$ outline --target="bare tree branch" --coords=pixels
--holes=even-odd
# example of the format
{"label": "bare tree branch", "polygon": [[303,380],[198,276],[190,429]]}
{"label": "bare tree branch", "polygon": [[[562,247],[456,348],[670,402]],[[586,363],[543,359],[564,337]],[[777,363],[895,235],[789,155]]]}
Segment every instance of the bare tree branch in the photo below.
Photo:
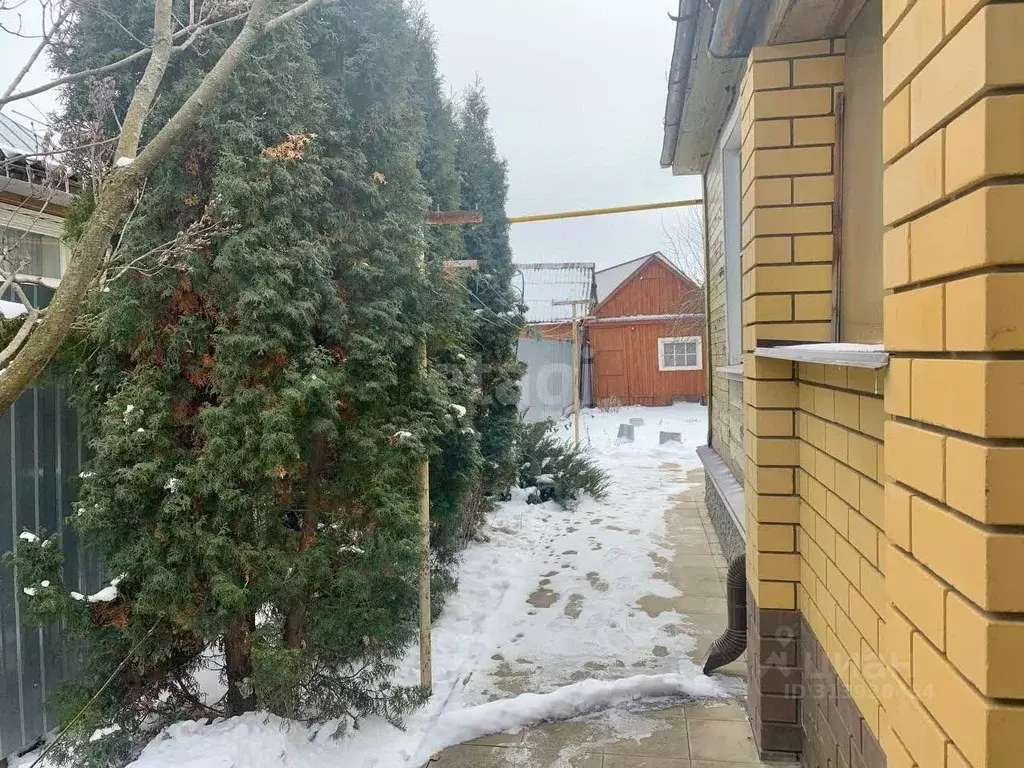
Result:
{"label": "bare tree branch", "polygon": [[74,6],[68,1],[47,32],[44,7],[43,34],[39,43],[23,66],[19,71],[0,99],[7,99],[14,91],[27,74],[38,58],[48,45],[53,35],[66,21],[70,16]]}
{"label": "bare tree branch", "polygon": [[[688,292],[676,311],[681,315],[698,315],[705,312],[704,287],[706,279],[703,211],[699,206],[683,208],[671,222],[662,221],[663,247],[666,257],[688,278],[697,286],[699,290]],[[693,326],[693,319],[684,317],[676,321],[674,332],[678,335],[685,335]]]}
{"label": "bare tree branch", "polygon": [[266,30],[270,31],[307,12],[320,3],[323,0],[306,0],[304,2],[292,9],[281,14],[266,24]]}
{"label": "bare tree branch", "polygon": [[45,92],[59,86],[112,72],[147,56],[151,53],[150,47],[138,51],[110,64],[82,71],[59,78],[37,87],[0,98],[0,106]]}
{"label": "bare tree branch", "polygon": [[10,157],[0,162],[0,169],[13,165],[27,159],[47,157],[71,153],[96,147],[108,145],[118,141],[117,137],[72,147],[52,150],[44,152],[25,153]]}
{"label": "bare tree branch", "polygon": [[16,334],[4,349],[0,353],[0,365],[6,364],[17,352],[25,342],[39,318],[41,310],[33,308],[29,311],[27,316]]}
{"label": "bare tree branch", "polygon": [[682,209],[674,220],[668,223],[663,219],[661,224],[663,244],[667,256],[672,263],[698,286],[703,286],[705,281],[704,237],[703,214],[699,205]]}
{"label": "bare tree branch", "polygon": [[[53,80],[37,87],[16,93],[6,93],[0,100],[0,106],[18,100],[34,96],[60,86],[113,72],[150,55],[153,51],[152,47],[146,47],[109,64],[70,74]],[[173,41],[186,40],[173,48],[175,52],[184,50],[203,34],[218,26],[245,18],[249,14],[249,10],[234,13],[226,17],[210,20],[203,20],[174,32],[172,36]]]}
{"label": "bare tree branch", "polygon": [[154,11],[154,25],[152,53],[142,77],[136,87],[123,123],[119,141],[115,154],[115,167],[124,160],[133,161],[136,155],[144,124],[166,70],[172,51],[172,0],[156,0]]}
{"label": "bare tree branch", "polygon": [[[196,125],[204,110],[227,85],[235,71],[266,32],[329,0],[307,0],[275,17],[268,17],[269,0],[253,0],[241,30],[186,101],[135,157],[134,162],[113,168],[106,176],[96,198],[95,206],[72,250],[72,258],[41,321],[34,324],[20,348],[0,374],[0,413],[4,412],[36,380],[76,322],[83,302],[103,267],[116,229],[136,201],[148,176],[184,135]],[[136,136],[127,138],[116,157],[131,157],[137,147],[142,122],[156,92],[150,86],[163,72],[158,62],[149,78],[135,90],[129,110],[133,124],[125,126]],[[170,0],[157,0],[154,51],[159,46],[163,57],[174,37],[168,33]]]}

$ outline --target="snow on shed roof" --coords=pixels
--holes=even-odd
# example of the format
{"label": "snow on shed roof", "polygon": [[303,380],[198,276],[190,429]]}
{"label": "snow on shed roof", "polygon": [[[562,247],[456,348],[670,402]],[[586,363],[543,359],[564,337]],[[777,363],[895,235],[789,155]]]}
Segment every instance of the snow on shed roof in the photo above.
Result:
{"label": "snow on shed roof", "polygon": [[[523,302],[527,305],[526,322],[530,324],[562,322],[573,318],[573,306],[553,303],[576,300],[593,300],[595,265],[591,263],[516,264],[522,276]],[[586,315],[590,308],[577,308],[578,316]]]}
{"label": "snow on shed roof", "polygon": [[630,260],[596,272],[595,277],[598,303],[602,301],[617,287],[628,278],[648,260],[654,254],[650,254]]}
{"label": "snow on shed roof", "polygon": [[32,131],[0,113],[0,152],[8,158],[20,155],[38,152],[38,139]]}

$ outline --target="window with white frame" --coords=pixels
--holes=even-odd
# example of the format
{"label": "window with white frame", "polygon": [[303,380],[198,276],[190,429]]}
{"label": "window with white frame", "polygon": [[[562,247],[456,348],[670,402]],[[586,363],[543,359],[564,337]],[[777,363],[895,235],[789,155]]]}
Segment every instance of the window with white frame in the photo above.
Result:
{"label": "window with white frame", "polygon": [[688,336],[686,337],[671,337],[658,339],[659,351],[659,371],[675,371],[698,370],[702,369],[703,365],[701,336]]}

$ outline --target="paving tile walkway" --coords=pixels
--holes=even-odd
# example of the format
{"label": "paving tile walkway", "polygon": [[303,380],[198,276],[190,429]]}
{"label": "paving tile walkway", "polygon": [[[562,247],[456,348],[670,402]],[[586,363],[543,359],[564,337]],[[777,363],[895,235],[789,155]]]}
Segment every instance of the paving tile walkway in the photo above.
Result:
{"label": "paving tile walkway", "polygon": [[[543,725],[517,734],[498,734],[448,749],[431,762],[430,768],[679,768],[748,768],[771,765],[759,761],[742,699],[728,701],[690,702],[673,708],[643,713],[643,717],[651,721],[650,734],[641,738],[624,739],[604,714],[581,721]],[[691,487],[676,496],[665,517],[667,536],[674,554],[671,559],[650,552],[662,577],[682,593],[672,599],[648,595],[637,599],[639,609],[651,615],[669,611],[678,615],[680,628],[697,641],[689,654],[694,662],[702,663],[710,645],[726,627],[725,579],[726,565],[703,499],[704,478],[701,469],[686,473]],[[745,680],[746,663],[744,657],[716,673]],[[666,472],[680,472],[682,468],[668,461],[662,468]]]}

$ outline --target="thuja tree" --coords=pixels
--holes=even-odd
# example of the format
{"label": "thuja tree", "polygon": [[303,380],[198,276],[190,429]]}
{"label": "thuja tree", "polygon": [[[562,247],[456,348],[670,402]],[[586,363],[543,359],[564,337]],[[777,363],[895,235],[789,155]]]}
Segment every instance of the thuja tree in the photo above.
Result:
{"label": "thuja tree", "polygon": [[518,425],[519,382],[524,369],[517,357],[516,346],[524,318],[521,294],[514,289],[514,272],[505,206],[508,190],[507,165],[499,155],[489,124],[489,111],[482,86],[478,83],[465,93],[458,117],[458,165],[461,177],[461,197],[463,206],[484,211],[484,223],[463,230],[463,242],[469,259],[476,259],[480,268],[469,278],[469,294],[474,311],[473,338],[481,363],[481,402],[476,417],[476,427],[481,435],[483,460],[482,487],[487,494],[500,494],[515,481],[516,472],[514,447]]}
{"label": "thuja tree", "polygon": [[[441,598],[455,586],[451,568],[470,531],[474,505],[470,491],[477,486],[482,462],[479,436],[474,427],[474,417],[481,397],[476,381],[479,355],[472,334],[474,320],[465,286],[470,273],[457,265],[468,258],[458,226],[429,226],[426,231],[426,256],[435,333],[429,349],[430,366],[459,389],[459,401],[451,403],[451,418],[459,419],[459,429],[444,434],[430,463],[431,542],[435,554],[432,585],[435,598]],[[423,13],[416,16],[415,30],[419,45],[415,48],[416,95],[424,121],[424,141],[420,164],[430,210],[455,210],[463,208],[458,158],[458,129],[453,101],[444,95],[438,71],[433,33]],[[435,614],[442,606],[442,599],[433,600]]]}
{"label": "thuja tree", "polygon": [[[232,715],[255,709],[315,721],[374,712],[397,718],[421,693],[390,685],[393,664],[414,637],[416,612],[417,466],[426,457],[434,462],[438,577],[445,575],[463,497],[485,465],[495,479],[505,455],[493,440],[493,384],[486,376],[481,394],[474,380],[473,357],[487,365],[507,359],[513,325],[491,337],[462,285],[445,275],[444,261],[466,255],[480,259],[481,273],[472,284],[492,316],[507,293],[507,235],[501,222],[464,237],[424,233],[423,214],[431,205],[482,207],[490,218],[502,214],[505,176],[482,122],[479,127],[501,182],[492,188],[467,161],[473,133],[469,106],[457,122],[434,73],[416,65],[432,58],[431,41],[400,0],[351,0],[324,8],[302,23],[281,26],[261,44],[222,100],[210,105],[189,141],[155,170],[149,188],[116,242],[130,268],[112,276],[88,304],[88,327],[65,353],[92,457],[81,481],[75,526],[99,548],[113,581],[101,595],[80,596],[60,588],[60,548],[27,540],[19,551],[20,578],[34,594],[30,608],[43,621],[60,617],[90,644],[86,668],[58,703],[65,722],[112,676],[112,681],[76,724],[70,742],[76,764],[101,763],[126,756],[140,731],[180,717]],[[131,30],[146,23],[120,0],[99,0],[85,8],[61,55],[81,69],[129,33],[107,22],[112,12]],[[158,109],[173,109],[201,69],[192,57],[175,59]],[[204,694],[195,679],[204,665],[222,673],[224,696]],[[73,88],[68,106],[87,111],[91,93]],[[423,370],[419,351],[425,342],[432,364]],[[94,728],[121,728],[92,742]],[[195,58],[224,43],[213,36]],[[472,111],[485,121],[482,100]]]}

